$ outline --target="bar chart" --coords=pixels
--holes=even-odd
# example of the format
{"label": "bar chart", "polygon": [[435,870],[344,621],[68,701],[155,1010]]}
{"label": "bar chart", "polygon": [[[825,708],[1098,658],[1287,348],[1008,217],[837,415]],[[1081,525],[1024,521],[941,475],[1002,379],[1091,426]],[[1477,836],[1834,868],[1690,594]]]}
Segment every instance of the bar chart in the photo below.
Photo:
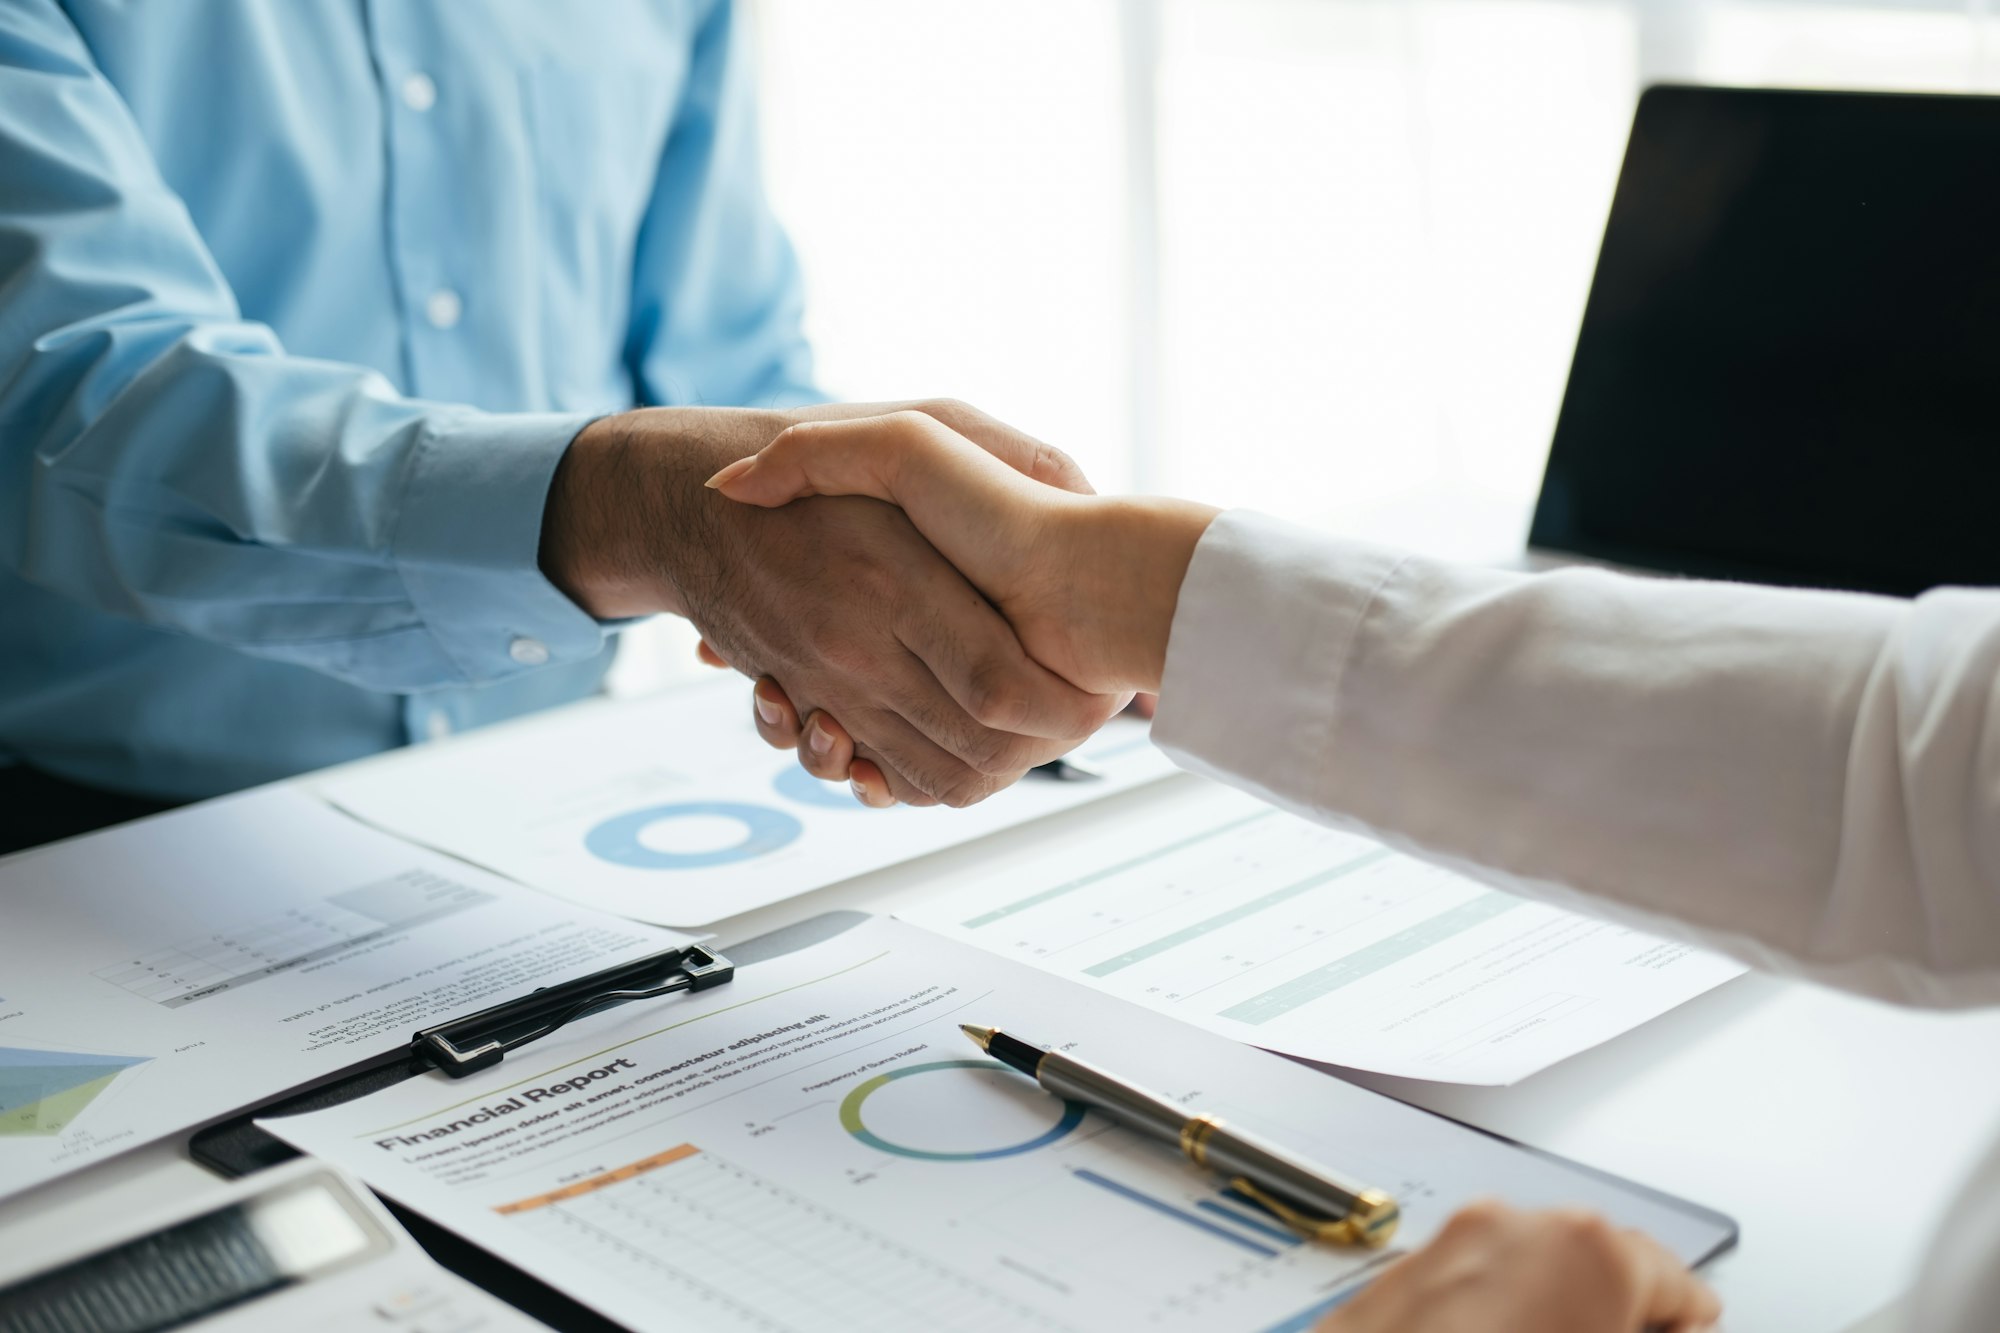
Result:
{"label": "bar chart", "polygon": [[626,1297],[671,1304],[693,1326],[725,1317],[731,1326],[783,1330],[854,1326],[889,1333],[928,1333],[929,1329],[989,1333],[1011,1329],[1059,1331],[1068,1328],[925,1253],[713,1153],[684,1145],[550,1194],[508,1203],[495,1209],[542,1243],[575,1257],[617,1284]]}

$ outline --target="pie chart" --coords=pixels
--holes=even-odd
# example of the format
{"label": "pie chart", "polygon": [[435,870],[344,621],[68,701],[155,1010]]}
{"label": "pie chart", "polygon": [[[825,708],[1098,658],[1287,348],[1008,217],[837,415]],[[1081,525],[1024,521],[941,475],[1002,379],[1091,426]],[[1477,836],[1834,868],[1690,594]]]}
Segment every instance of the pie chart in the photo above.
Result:
{"label": "pie chart", "polygon": [[884,1072],[855,1087],[839,1105],[839,1120],[848,1134],[871,1147],[896,1156],[936,1162],[981,1161],[1027,1153],[1062,1140],[1083,1122],[1087,1109],[1079,1102],[1059,1101],[1022,1076],[990,1060],[950,1060],[909,1065]]}
{"label": "pie chart", "polygon": [[[666,871],[702,869],[750,860],[777,850],[797,840],[804,828],[799,819],[773,807],[738,802],[679,802],[644,807],[613,816],[593,826],[585,836],[586,849],[602,861],[632,869]],[[676,838],[677,833],[697,836],[698,840],[690,844]]]}

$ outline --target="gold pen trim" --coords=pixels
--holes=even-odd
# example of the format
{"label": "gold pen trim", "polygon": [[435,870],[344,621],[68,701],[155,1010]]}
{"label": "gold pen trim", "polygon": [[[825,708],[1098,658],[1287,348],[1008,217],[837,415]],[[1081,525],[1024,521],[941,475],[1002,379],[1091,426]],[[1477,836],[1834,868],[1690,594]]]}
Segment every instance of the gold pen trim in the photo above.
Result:
{"label": "gold pen trim", "polygon": [[1182,1125],[1179,1138],[1181,1150],[1195,1165],[1207,1168],[1207,1142],[1212,1135],[1222,1127],[1223,1122],[1217,1117],[1202,1113],[1189,1118]]}
{"label": "gold pen trim", "polygon": [[1237,1176],[1230,1181],[1231,1188],[1252,1199],[1295,1230],[1313,1240],[1342,1245],[1353,1245],[1372,1248],[1384,1245],[1394,1235],[1400,1220],[1400,1210],[1395,1201],[1379,1190],[1369,1189],[1358,1196],[1357,1206],[1341,1219],[1333,1220],[1306,1214],[1278,1200],[1246,1178]]}
{"label": "gold pen trim", "polygon": [[[1246,1178],[1238,1175],[1229,1181],[1231,1188],[1251,1199],[1308,1239],[1335,1244],[1377,1247],[1387,1243],[1400,1223],[1400,1207],[1388,1194],[1371,1188],[1358,1193],[1356,1206],[1338,1220],[1312,1216],[1281,1201]],[[1208,1170],[1208,1143],[1224,1122],[1218,1117],[1201,1112],[1185,1120],[1181,1128],[1178,1142],[1184,1155],[1196,1165]]]}

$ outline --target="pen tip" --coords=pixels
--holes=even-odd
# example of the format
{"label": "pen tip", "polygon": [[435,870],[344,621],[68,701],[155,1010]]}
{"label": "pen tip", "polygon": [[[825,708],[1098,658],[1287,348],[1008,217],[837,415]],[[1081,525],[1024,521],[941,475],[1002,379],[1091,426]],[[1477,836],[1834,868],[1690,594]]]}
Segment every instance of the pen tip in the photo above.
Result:
{"label": "pen tip", "polygon": [[961,1030],[983,1051],[988,1050],[995,1032],[993,1028],[960,1023]]}

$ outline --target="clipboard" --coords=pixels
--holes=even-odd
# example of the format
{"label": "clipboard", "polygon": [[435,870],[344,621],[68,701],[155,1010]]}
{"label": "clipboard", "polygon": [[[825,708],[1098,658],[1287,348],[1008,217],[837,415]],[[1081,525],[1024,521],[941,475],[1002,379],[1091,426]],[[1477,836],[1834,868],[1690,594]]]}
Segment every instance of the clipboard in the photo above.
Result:
{"label": "clipboard", "polygon": [[[254,1125],[255,1119],[306,1113],[355,1100],[438,1068],[432,1057],[403,1050],[328,1082],[255,1105],[192,1135],[187,1149],[196,1162],[232,1180],[299,1159],[299,1152]],[[551,1328],[582,1333],[620,1333],[623,1328],[546,1283],[394,1201],[381,1199],[392,1215],[439,1265]],[[700,953],[740,966],[784,955],[827,940],[868,919],[866,912],[840,911],[821,915],[720,950],[701,949]],[[568,984],[606,986],[654,961],[642,960]],[[476,1019],[507,1021],[506,1004],[439,1028],[452,1029]],[[590,1006],[574,1016],[608,1006]],[[456,1045],[452,1032],[441,1034]]]}
{"label": "clipboard", "polygon": [[[298,1152],[254,1125],[255,1119],[306,1113],[349,1102],[437,1068],[430,1058],[403,1053],[313,1089],[270,1101],[197,1133],[188,1146],[194,1159],[232,1179],[295,1159]],[[622,1327],[533,1276],[405,1207],[384,1199],[393,1214],[439,1264],[553,1328],[598,1333],[613,1333]],[[1735,1247],[1739,1234],[1735,1221],[1720,1212],[1430,1111],[1423,1112],[1546,1163],[1695,1220],[1712,1240],[1694,1262],[1704,1264]],[[823,914],[721,950],[728,963],[751,965],[821,943],[871,919],[866,912],[844,911]]]}

